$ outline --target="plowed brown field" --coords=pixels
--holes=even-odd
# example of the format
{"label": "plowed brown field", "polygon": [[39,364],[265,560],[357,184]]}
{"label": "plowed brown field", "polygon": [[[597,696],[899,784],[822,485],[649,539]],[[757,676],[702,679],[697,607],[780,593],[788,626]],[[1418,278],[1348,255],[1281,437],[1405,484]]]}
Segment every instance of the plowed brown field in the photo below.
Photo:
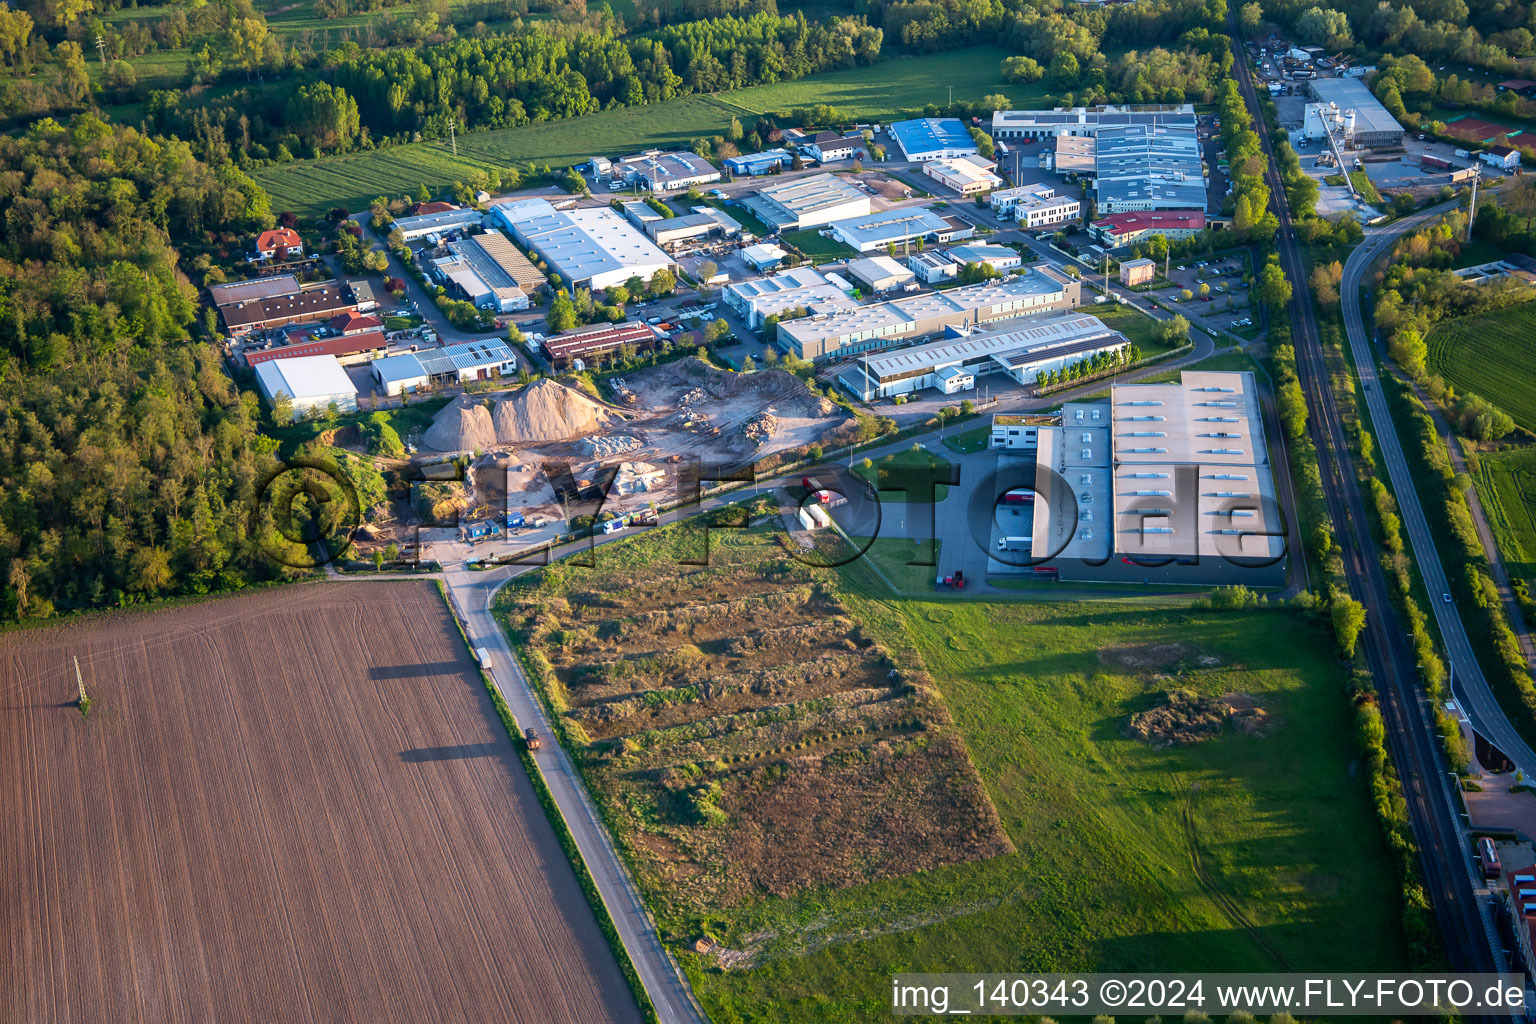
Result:
{"label": "plowed brown field", "polygon": [[[358,582],[292,587],[165,611],[109,617],[0,639],[0,927],[8,948],[0,963],[0,1022],[362,1022],[538,1021],[583,1023],[639,1020],[634,1001],[436,590],[427,582]],[[94,705],[87,720],[73,707],[76,654]]]}

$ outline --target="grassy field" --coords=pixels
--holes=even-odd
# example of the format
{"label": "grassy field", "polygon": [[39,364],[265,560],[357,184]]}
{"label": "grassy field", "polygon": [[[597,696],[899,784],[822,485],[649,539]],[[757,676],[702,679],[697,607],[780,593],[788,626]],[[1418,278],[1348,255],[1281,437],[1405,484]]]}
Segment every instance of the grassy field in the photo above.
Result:
{"label": "grassy field", "polygon": [[[1197,964],[1209,970],[1392,969],[1404,965],[1394,887],[1361,776],[1352,770],[1351,719],[1339,671],[1318,628],[1285,611],[1230,614],[1191,611],[1175,604],[942,601],[868,602],[844,598],[884,645],[921,654],[951,710],[1018,853],[846,889],[760,905],[728,922],[732,931],[776,937],[783,954],[746,970],[723,971],[686,957],[698,993],[714,1021],[849,1022],[883,1018],[886,979],[892,971],[1166,970]],[[1274,730],[1260,737],[1227,733],[1206,743],[1156,750],[1121,734],[1126,718],[1171,684],[1203,694],[1249,693],[1271,714]]]}
{"label": "grassy field", "polygon": [[1037,87],[1011,86],[1000,80],[999,61],[1010,53],[999,47],[981,47],[938,54],[890,58],[874,68],[849,69],[713,96],[691,96],[650,106],[612,110],[577,119],[459,136],[459,158],[454,158],[445,143],[421,143],[360,154],[266,167],[254,175],[273,196],[274,207],[313,216],[337,205],[355,206],[379,194],[399,194],[425,183],[430,189],[469,178],[474,172],[529,162],[564,167],[581,163],[594,154],[618,155],[653,147],[664,147],[723,132],[733,115],[746,120],[762,112],[823,103],[832,104],[854,119],[886,118],[895,113],[946,101],[950,84],[956,100],[972,100],[998,92],[1020,105],[1037,99]]}
{"label": "grassy field", "polygon": [[[1400,969],[1404,961],[1395,883],[1355,760],[1343,675],[1319,626],[1286,609],[1217,614],[1156,597],[1096,602],[991,601],[928,597],[930,568],[911,566],[903,543],[877,542],[867,557],[839,570],[810,570],[789,558],[740,576],[750,535],[728,530],[715,555],[733,576],[727,586],[655,558],[665,532],[602,549],[596,571],[571,569],[513,596],[513,619],[542,631],[588,763],[660,922],[715,1024],[859,1022],[882,1018],[891,971],[1169,970]],[[906,834],[907,801],[890,807],[889,844],[910,850],[901,869],[870,851],[864,795],[831,796],[826,773],[849,766],[846,743],[868,756],[891,706],[844,638],[868,637],[906,674],[926,672],[961,738],[1014,851],[944,863],[927,843],[952,822],[925,818],[922,837]],[[1256,735],[1227,728],[1208,742],[1159,748],[1125,734],[1131,714],[1156,707],[1174,687],[1208,698],[1244,694],[1268,716]],[[759,659],[768,698],[790,684],[772,719],[745,720],[725,669],[748,652]],[[820,772],[824,795],[810,823],[765,817],[786,807],[783,788],[803,771]],[[840,681],[788,684],[787,667],[823,661]],[[702,830],[688,808],[703,792],[730,820]],[[645,674],[679,670],[691,643],[708,663],[661,686]],[[743,856],[719,863],[696,856],[736,836]],[[948,727],[926,702],[911,714],[938,738]],[[811,716],[809,703],[852,692],[871,694],[856,712],[843,697]],[[705,957],[689,951],[699,932],[719,940],[720,949]],[[892,600],[870,562],[912,597]],[[936,768],[927,758],[906,768],[910,785]],[[834,834],[843,859],[829,872],[827,836]],[[748,895],[743,871],[769,872]],[[675,603],[696,582],[704,587],[701,600]],[[645,652],[648,641],[672,651],[664,661]],[[676,804],[644,794],[659,783]],[[737,896],[693,902],[708,889]],[[766,841],[785,863],[761,860]],[[824,655],[794,645],[832,642]],[[765,786],[746,801],[745,779]]]}
{"label": "grassy field", "polygon": [[[950,465],[948,460],[915,445],[911,448],[889,454],[878,459],[865,459],[854,464],[853,472],[869,482],[873,487],[878,487],[882,468],[887,469],[893,482],[907,479],[902,472],[917,469],[921,469],[937,473],[942,471]],[[938,484],[930,489],[918,488],[910,496],[903,490],[887,490],[879,492],[880,500],[885,502],[926,504],[944,500],[948,493],[948,484]],[[867,469],[863,462],[871,463]]]}
{"label": "grassy field", "polygon": [[851,247],[831,238],[822,236],[816,228],[783,232],[780,237],[784,243],[798,250],[814,264],[819,264],[857,257],[858,253]]}
{"label": "grassy field", "polygon": [[1483,454],[1478,462],[1477,489],[1501,554],[1512,576],[1528,580],[1536,576],[1536,449],[1527,448],[1505,452]]}
{"label": "grassy field", "polygon": [[1429,369],[1454,385],[1458,391],[1479,394],[1510,414],[1519,426],[1536,431],[1536,302],[1528,302],[1481,316],[1459,318],[1438,324],[1428,335]]}

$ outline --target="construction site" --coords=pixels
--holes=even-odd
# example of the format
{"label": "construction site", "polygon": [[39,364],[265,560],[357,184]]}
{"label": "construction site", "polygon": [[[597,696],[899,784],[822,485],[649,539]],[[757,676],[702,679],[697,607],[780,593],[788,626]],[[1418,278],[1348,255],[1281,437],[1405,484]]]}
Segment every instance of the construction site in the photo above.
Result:
{"label": "construction site", "polygon": [[611,403],[549,378],[502,394],[460,396],[439,411],[423,437],[424,447],[443,453],[471,453],[467,501],[472,518],[505,510],[512,517],[564,519],[571,502],[605,494],[604,511],[624,512],[664,503],[677,492],[677,472],[686,462],[732,469],[767,456],[825,440],[852,418],[831,401],[810,392],[799,378],[778,369],[745,374],[722,371],[695,357],[610,378]]}

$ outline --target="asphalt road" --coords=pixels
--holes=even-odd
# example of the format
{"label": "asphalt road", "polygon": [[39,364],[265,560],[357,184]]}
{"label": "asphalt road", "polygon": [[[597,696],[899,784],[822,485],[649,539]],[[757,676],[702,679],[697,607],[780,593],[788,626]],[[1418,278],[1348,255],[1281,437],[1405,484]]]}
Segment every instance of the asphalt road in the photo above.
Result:
{"label": "asphalt road", "polygon": [[1295,290],[1290,309],[1299,372],[1310,414],[1310,426],[1317,448],[1326,502],[1342,552],[1349,592],[1367,608],[1367,626],[1359,641],[1374,680],[1390,753],[1399,773],[1428,894],[1453,968],[1459,971],[1503,970],[1503,957],[1490,914],[1477,891],[1480,879],[1474,872],[1469,835],[1464,828],[1435,735],[1433,714],[1418,685],[1414,656],[1397,615],[1369,531],[1366,510],[1324,360],[1304,262],[1274,158],[1274,148],[1258,104],[1235,12],[1228,12],[1228,25],[1235,57],[1234,72],[1267,160],[1266,175],[1280,222],[1278,247],[1281,263]]}
{"label": "asphalt road", "polygon": [[[1536,754],[1515,729],[1499,705],[1473,651],[1456,604],[1440,599],[1452,590],[1417,493],[1377,375],[1376,358],[1359,299],[1361,284],[1378,257],[1391,249],[1397,238],[1456,207],[1451,203],[1437,206],[1379,229],[1372,229],[1346,262],[1341,292],[1348,337],[1365,399],[1413,553],[1430,596],[1430,603],[1453,671],[1454,691],[1477,732],[1497,747],[1528,774],[1536,769]],[[1489,557],[1497,559],[1496,549]]]}

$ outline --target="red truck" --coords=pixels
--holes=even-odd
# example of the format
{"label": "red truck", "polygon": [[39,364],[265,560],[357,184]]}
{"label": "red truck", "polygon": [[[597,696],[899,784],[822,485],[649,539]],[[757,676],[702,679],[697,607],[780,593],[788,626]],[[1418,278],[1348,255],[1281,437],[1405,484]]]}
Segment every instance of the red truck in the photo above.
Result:
{"label": "red truck", "polygon": [[847,504],[847,499],[837,492],[827,489],[815,478],[811,476],[802,477],[802,486],[813,494],[817,501],[824,507],[837,507]]}

